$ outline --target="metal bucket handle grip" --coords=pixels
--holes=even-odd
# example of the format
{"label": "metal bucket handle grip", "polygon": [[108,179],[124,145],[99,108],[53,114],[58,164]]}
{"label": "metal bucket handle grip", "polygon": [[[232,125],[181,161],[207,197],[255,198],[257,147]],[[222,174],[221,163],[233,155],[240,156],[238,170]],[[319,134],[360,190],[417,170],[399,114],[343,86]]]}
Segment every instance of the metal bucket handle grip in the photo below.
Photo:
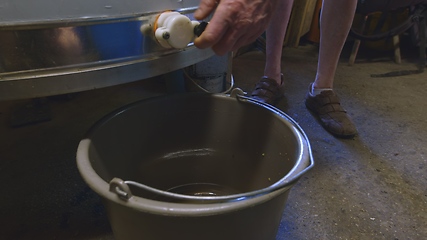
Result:
{"label": "metal bucket handle grip", "polygon": [[269,109],[274,112],[287,118],[301,135],[306,143],[308,148],[307,150],[309,157],[309,165],[286,181],[279,181],[279,183],[271,185],[269,187],[245,193],[222,196],[194,196],[164,191],[133,181],[125,181],[119,178],[113,178],[110,182],[110,191],[117,194],[122,200],[129,200],[133,195],[130,190],[129,185],[133,186],[148,192],[178,200],[183,200],[198,201],[201,203],[212,203],[231,202],[243,200],[270,193],[280,189],[283,190],[291,188],[293,183],[294,183],[304,174],[314,166],[314,162],[310,144],[307,136],[297,122],[278,109],[272,106],[244,96],[245,93],[240,89],[236,88],[231,92],[230,97],[235,97],[240,101],[248,101],[262,106]]}

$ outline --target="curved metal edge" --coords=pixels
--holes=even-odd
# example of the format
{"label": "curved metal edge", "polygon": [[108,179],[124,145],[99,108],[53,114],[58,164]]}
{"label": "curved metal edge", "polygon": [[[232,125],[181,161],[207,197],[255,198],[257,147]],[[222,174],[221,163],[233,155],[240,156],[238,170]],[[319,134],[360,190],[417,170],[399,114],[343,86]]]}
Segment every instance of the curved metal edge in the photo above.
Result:
{"label": "curved metal edge", "polygon": [[32,98],[56,95],[89,90],[117,85],[136,81],[157,76],[186,67],[213,56],[214,52],[210,49],[199,49],[192,45],[186,49],[167,55],[150,59],[135,60],[124,64],[114,64],[79,70],[79,73],[63,73],[59,74],[46,72],[44,76],[39,76],[35,72],[33,77],[25,79],[10,80],[0,79],[0,100],[11,100]]}
{"label": "curved metal edge", "polygon": [[179,12],[183,14],[187,14],[196,10],[197,6],[192,7],[178,8],[175,9],[171,8],[167,8],[160,10],[146,12],[140,13],[124,14],[112,16],[108,15],[103,15],[91,17],[65,18],[50,20],[28,21],[16,21],[8,22],[6,21],[0,22],[0,31],[7,30],[37,29],[44,28],[71,27],[69,26],[81,26],[95,24],[102,24],[116,22],[130,21],[148,17],[148,16],[160,14],[166,10],[171,10]]}
{"label": "curved metal edge", "polygon": [[233,95],[230,96],[237,98],[237,100],[245,101],[250,102],[271,110],[276,113],[286,118],[296,129],[301,135],[303,139],[306,143],[309,156],[309,164],[301,173],[294,177],[297,179],[302,175],[309,170],[314,167],[315,163],[314,162],[314,158],[313,158],[311,145],[308,137],[300,125],[292,118],[281,110],[273,106],[259,101],[255,99],[253,99],[242,94],[238,91]]}
{"label": "curved metal edge", "polygon": [[[186,200],[190,200],[200,204],[211,203],[235,202],[254,198],[258,196],[268,194],[280,190],[285,191],[291,188],[299,179],[304,174],[314,167],[314,160],[312,155],[311,146],[308,137],[299,124],[288,115],[279,109],[271,105],[258,101],[240,94],[244,91],[236,87],[231,94],[226,96],[229,97],[237,98],[237,100],[249,102],[259,105],[287,119],[298,132],[301,136],[298,136],[300,141],[306,144],[307,148],[306,151],[301,150],[302,159],[308,154],[309,164],[297,173],[295,173],[297,166],[291,169],[290,172],[275,184],[269,186],[269,187],[249,192],[224,196],[193,196],[169,192],[153,188],[137,182],[131,181],[125,181],[126,184],[129,184],[155,194],[173,199]],[[226,95],[220,93],[219,95]]]}

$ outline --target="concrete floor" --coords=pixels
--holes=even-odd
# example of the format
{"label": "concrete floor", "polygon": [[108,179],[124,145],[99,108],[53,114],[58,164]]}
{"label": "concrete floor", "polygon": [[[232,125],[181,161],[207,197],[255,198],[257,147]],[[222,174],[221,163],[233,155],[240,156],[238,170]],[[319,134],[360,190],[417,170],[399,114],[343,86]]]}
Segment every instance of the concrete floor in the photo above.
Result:
{"label": "concrete floor", "polygon": [[[404,62],[399,65],[393,63],[390,52],[381,52],[375,57],[361,53],[355,66],[346,65],[348,54],[344,51],[336,77],[335,88],[358,128],[359,135],[353,139],[342,140],[332,136],[322,128],[305,108],[303,101],[308,85],[315,76],[318,49],[310,44],[300,48],[284,48],[283,68],[286,84],[285,98],[277,106],[287,113],[301,125],[310,139],[316,166],[299,180],[291,190],[276,239],[427,239],[427,114],[427,73],[399,77],[371,78],[370,74],[401,70],[416,69],[414,56],[403,50]],[[75,162],[75,152],[80,139],[90,126],[104,115],[121,106],[140,99],[166,94],[168,90],[159,77],[133,83],[75,94],[68,98],[48,98],[52,118],[50,121],[14,128],[10,128],[9,121],[15,108],[27,100],[0,102],[0,187],[2,191],[0,199],[0,239],[114,239],[100,198],[88,188],[79,175]],[[235,58],[233,64],[233,73],[238,87],[248,91],[263,73],[264,54],[258,51],[252,51]]]}

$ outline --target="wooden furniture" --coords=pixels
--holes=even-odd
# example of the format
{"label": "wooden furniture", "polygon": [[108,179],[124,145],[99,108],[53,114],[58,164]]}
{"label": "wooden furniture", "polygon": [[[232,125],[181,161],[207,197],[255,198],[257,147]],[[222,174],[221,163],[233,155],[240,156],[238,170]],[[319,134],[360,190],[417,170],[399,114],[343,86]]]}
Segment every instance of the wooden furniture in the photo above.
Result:
{"label": "wooden furniture", "polygon": [[300,38],[309,32],[311,25],[316,6],[320,0],[298,0],[294,2],[293,7],[286,35],[284,42],[284,46],[294,47],[298,47],[300,40]]}

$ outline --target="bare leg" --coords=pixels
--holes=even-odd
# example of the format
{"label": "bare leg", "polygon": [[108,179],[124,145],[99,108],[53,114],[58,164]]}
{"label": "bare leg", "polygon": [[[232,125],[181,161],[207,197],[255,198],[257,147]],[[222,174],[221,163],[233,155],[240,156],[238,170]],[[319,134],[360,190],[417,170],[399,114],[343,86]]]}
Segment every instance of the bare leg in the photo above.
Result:
{"label": "bare leg", "polygon": [[321,13],[320,24],[320,45],[317,74],[313,86],[315,88],[333,88],[333,83],[336,70],[340,55],[346,39],[354,17],[357,1],[358,0],[324,0]]}
{"label": "bare leg", "polygon": [[305,103],[306,107],[312,111],[319,120],[322,126],[328,131],[337,137],[348,138],[354,137],[357,133],[357,129],[351,119],[342,106],[338,97],[332,89],[335,74],[340,55],[346,39],[354,17],[357,0],[324,0],[321,14],[320,25],[320,47],[317,73],[315,81],[313,85],[315,91],[311,91],[307,93]]}
{"label": "bare leg", "polygon": [[284,38],[288,25],[293,3],[294,0],[280,0],[276,10],[266,31],[266,60],[264,72],[264,76],[268,77],[275,80],[280,86],[281,82],[281,61]]}

